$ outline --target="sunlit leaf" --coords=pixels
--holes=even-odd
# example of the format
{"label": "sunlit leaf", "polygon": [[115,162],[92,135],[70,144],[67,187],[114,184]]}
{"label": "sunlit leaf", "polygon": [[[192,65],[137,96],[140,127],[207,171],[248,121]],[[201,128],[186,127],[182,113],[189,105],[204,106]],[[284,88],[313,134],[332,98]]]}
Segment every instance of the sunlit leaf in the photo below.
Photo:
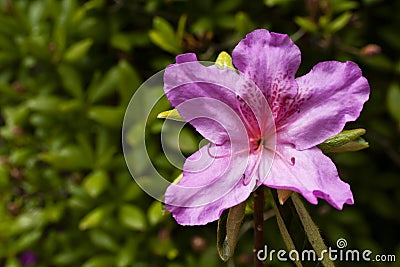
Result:
{"label": "sunlit leaf", "polygon": [[71,62],[75,62],[81,59],[86,55],[93,43],[93,40],[91,39],[85,39],[83,40],[78,42],[70,46],[67,50],[64,55],[64,59],[67,61]]}
{"label": "sunlit leaf", "polygon": [[119,208],[119,219],[122,224],[131,229],[134,230],[144,231],[147,227],[146,217],[145,216],[141,209],[133,205],[127,204],[126,204]]}
{"label": "sunlit leaf", "polygon": [[164,119],[168,119],[173,120],[180,121],[184,122],[185,121],[180,115],[177,109],[173,109],[173,110],[164,111],[157,115],[157,118]]}
{"label": "sunlit leaf", "polygon": [[102,193],[105,190],[109,183],[108,182],[108,176],[106,172],[102,170],[97,170],[88,175],[83,182],[83,187],[86,191],[91,197],[96,197]]}

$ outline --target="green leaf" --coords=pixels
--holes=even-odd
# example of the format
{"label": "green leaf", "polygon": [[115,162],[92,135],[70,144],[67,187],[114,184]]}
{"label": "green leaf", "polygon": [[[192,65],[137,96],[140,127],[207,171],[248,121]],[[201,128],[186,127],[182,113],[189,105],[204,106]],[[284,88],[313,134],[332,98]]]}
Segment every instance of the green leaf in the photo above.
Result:
{"label": "green leaf", "polygon": [[[356,150],[362,149],[368,147],[368,143],[359,138],[366,133],[366,129],[354,129],[350,130],[345,130],[340,133],[339,134],[329,138],[321,144],[317,146],[325,153],[335,152],[341,152],[339,147],[340,147],[348,143],[353,141],[359,143],[357,144],[353,143],[353,148],[360,148]],[[345,146],[342,151],[347,151]],[[349,144],[348,148],[351,148],[352,146]],[[353,150],[347,150],[348,151],[355,151]]]}
{"label": "green leaf", "polygon": [[116,258],[116,266],[118,267],[122,267],[131,266],[131,264],[134,260],[136,255],[137,247],[138,242],[133,240],[134,239],[130,239],[124,247],[119,250],[117,255]]}
{"label": "green leaf", "polygon": [[149,32],[149,36],[152,42],[158,46],[162,49],[173,54],[180,54],[181,52],[179,46],[176,41],[168,41],[164,35],[157,31],[152,30]]}
{"label": "green leaf", "polygon": [[11,257],[9,258],[8,258],[5,265],[3,266],[8,267],[20,267],[22,266],[19,262],[15,257]]}
{"label": "green leaf", "polygon": [[83,94],[83,89],[82,78],[78,71],[75,70],[72,66],[65,64],[60,64],[58,68],[58,74],[59,72],[61,78],[62,84],[65,90],[74,97],[81,98]]}
{"label": "green leaf", "polygon": [[124,114],[124,110],[122,108],[109,106],[94,106],[89,109],[88,114],[88,118],[89,118],[105,126],[112,128],[119,128],[122,126],[122,122]]}
{"label": "green leaf", "polygon": [[243,202],[231,208],[230,208],[227,216],[221,216],[218,222],[217,235],[217,247],[218,253],[221,259],[226,262],[233,256],[235,248],[237,243],[240,230],[243,219],[245,214],[246,202]]}
{"label": "green leaf", "polygon": [[45,219],[44,212],[41,210],[31,210],[33,211],[26,212],[20,215],[14,220],[12,225],[10,225],[10,227],[7,232],[3,232],[4,229],[0,229],[0,235],[7,234],[18,234],[41,226],[45,224]]}
{"label": "green leaf", "polygon": [[118,64],[118,70],[119,74],[118,87],[119,93],[122,99],[121,100],[123,106],[127,105],[136,89],[140,86],[142,81],[140,77],[134,68],[125,60],[121,60]]}
{"label": "green leaf", "polygon": [[392,83],[394,84],[391,84],[388,90],[387,97],[387,107],[390,114],[400,125],[400,86],[396,83]]}
{"label": "green leaf", "polygon": [[[275,213],[279,229],[285,244],[288,250],[288,251],[292,251],[296,250],[296,248],[289,232],[282,217],[275,201],[274,199],[273,208],[273,209]],[[294,262],[297,267],[302,267],[301,261],[297,260]]]}
{"label": "green leaf", "polygon": [[349,1],[345,0],[347,1],[331,1],[330,3],[332,11],[333,11],[336,13],[337,13],[341,12],[346,11],[357,8],[359,5],[360,4],[356,1]]}
{"label": "green leaf", "polygon": [[157,201],[154,201],[150,206],[148,209],[148,210],[147,214],[150,225],[155,225],[159,223],[163,218],[163,215],[161,202]]}
{"label": "green leaf", "polygon": [[136,230],[143,231],[146,229],[147,225],[146,218],[144,214],[141,209],[135,206],[128,204],[124,204],[119,210],[119,219],[122,224],[131,229]]}
{"label": "green leaf", "polygon": [[84,230],[88,229],[93,228],[100,224],[105,216],[108,210],[108,208],[104,206],[100,206],[91,211],[85,216],[80,220],[79,224],[79,228],[80,230]]}
{"label": "green leaf", "polygon": [[132,45],[131,36],[127,35],[128,34],[117,33],[111,37],[110,42],[113,47],[123,51],[128,52],[130,49],[131,51]]}
{"label": "green leaf", "polygon": [[34,246],[34,245],[42,236],[42,232],[38,230],[34,230],[34,231],[27,232],[25,233],[19,238],[13,242],[12,247],[11,247],[14,252],[19,252],[27,249]]}
{"label": "green leaf", "polygon": [[38,96],[38,97],[31,99],[27,101],[27,106],[33,110],[42,112],[51,113],[56,113],[59,111],[59,107],[62,101],[60,98],[53,96]]}
{"label": "green leaf", "polygon": [[346,12],[344,13],[329,23],[328,24],[326,28],[326,31],[329,33],[334,33],[340,30],[346,26],[349,22],[352,16],[352,13],[350,12]]}
{"label": "green leaf", "polygon": [[176,35],[176,38],[179,43],[183,40],[185,29],[187,19],[187,15],[183,14],[185,15],[181,15],[179,19],[178,24]]}
{"label": "green leaf", "polygon": [[93,44],[93,40],[89,38],[80,41],[70,46],[66,51],[64,55],[64,60],[65,60],[69,62],[75,62],[81,59],[85,56],[92,45]]}
{"label": "green leaf", "polygon": [[90,86],[89,85],[88,94],[88,98],[91,103],[95,103],[104,98],[115,92],[118,83],[119,77],[118,67],[113,67],[105,74],[104,78],[100,80],[100,74],[96,73]]}
{"label": "green leaf", "polygon": [[94,229],[89,232],[89,237],[92,243],[93,244],[98,247],[104,249],[108,250],[112,252],[116,252],[120,249],[117,243],[112,237],[112,236],[104,231],[98,229]]}
{"label": "green leaf", "polygon": [[90,168],[93,162],[92,156],[85,152],[83,147],[71,144],[56,151],[47,152],[39,154],[39,158],[44,161],[52,165],[56,168],[64,170],[72,170]]}
{"label": "green leaf", "polygon": [[107,267],[114,266],[115,264],[115,260],[114,256],[108,255],[98,255],[100,256],[96,256],[92,257],[85,262],[82,266],[83,267]]}
{"label": "green leaf", "polygon": [[173,40],[173,38],[171,37],[175,36],[175,33],[173,28],[168,21],[160,17],[155,17],[153,20],[153,27],[158,31],[159,31],[169,38],[171,39],[169,40]]}
{"label": "green leaf", "polygon": [[235,16],[236,30],[243,36],[248,33],[255,29],[255,25],[254,24],[246,13],[242,12],[238,12]]}
{"label": "green leaf", "polygon": [[154,29],[149,31],[149,36],[152,42],[164,50],[173,54],[177,54],[181,53],[180,42],[171,25],[164,19],[160,17],[155,17],[153,20],[153,27]]}
{"label": "green leaf", "polygon": [[286,5],[295,0],[264,0],[264,4],[268,6],[269,7],[279,6],[282,5]]}
{"label": "green leaf", "polygon": [[96,170],[91,173],[87,176],[83,182],[83,187],[86,191],[91,197],[96,197],[102,193],[107,187],[109,185],[109,181],[108,176],[106,172],[102,170]]}
{"label": "green leaf", "polygon": [[[322,255],[323,251],[327,251],[327,248],[322,238],[318,228],[313,221],[311,217],[298,196],[297,193],[292,193],[291,197],[297,213],[306,233],[308,239],[310,243],[314,249],[317,254],[318,259]],[[322,264],[326,267],[334,267],[334,263],[327,257],[323,257]]]}
{"label": "green leaf", "polygon": [[308,18],[302,17],[295,17],[295,23],[298,25],[305,31],[313,33],[317,33],[318,31],[318,26],[312,21]]}

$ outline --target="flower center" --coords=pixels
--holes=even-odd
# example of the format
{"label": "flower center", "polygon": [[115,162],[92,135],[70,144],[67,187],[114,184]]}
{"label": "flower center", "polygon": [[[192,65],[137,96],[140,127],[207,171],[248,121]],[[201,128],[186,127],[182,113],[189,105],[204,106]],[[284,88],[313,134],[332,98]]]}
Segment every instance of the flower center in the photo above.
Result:
{"label": "flower center", "polygon": [[[242,100],[238,94],[236,97],[236,106],[240,116],[246,127],[247,133],[249,137],[249,141],[250,147],[246,149],[232,153],[225,154],[221,155],[216,155],[211,152],[211,142],[207,149],[209,156],[213,158],[218,159],[224,158],[244,153],[251,153],[257,156],[256,157],[254,164],[242,174],[242,181],[243,185],[247,186],[251,182],[252,178],[256,173],[259,169],[259,168],[264,150],[268,150],[273,152],[285,162],[291,166],[295,166],[295,158],[291,156],[290,161],[282,154],[274,148],[269,147],[266,140],[263,136],[261,126],[259,130],[253,126],[246,115],[255,117],[254,114],[247,112],[243,112]],[[222,146],[223,144],[220,145],[214,144],[214,147]]]}

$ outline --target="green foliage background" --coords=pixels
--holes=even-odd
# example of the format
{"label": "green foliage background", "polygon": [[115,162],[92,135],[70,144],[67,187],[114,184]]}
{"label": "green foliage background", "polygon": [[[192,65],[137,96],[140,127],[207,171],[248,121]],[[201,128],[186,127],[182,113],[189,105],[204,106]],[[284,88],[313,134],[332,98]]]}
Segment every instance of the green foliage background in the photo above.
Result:
{"label": "green foliage background", "polygon": [[[33,251],[38,257],[34,266],[132,266],[139,267],[162,266],[172,267],[191,266],[251,266],[252,235],[250,230],[243,232],[233,262],[223,265],[216,253],[216,223],[201,227],[180,227],[169,215],[161,216],[161,205],[143,192],[133,181],[124,162],[121,146],[121,125],[126,106],[134,92],[144,80],[174,61],[174,55],[184,52],[195,52],[201,60],[214,60],[220,51],[231,51],[238,41],[254,28],[266,28],[272,31],[290,34],[302,51],[302,64],[298,75],[304,74],[317,62],[325,60],[353,60],[360,65],[371,86],[371,97],[358,121],[350,124],[347,128],[366,127],[370,148],[360,152],[333,155],[342,179],[350,183],[355,197],[355,206],[345,206],[344,211],[337,211],[323,201],[317,206],[308,206],[327,243],[334,247],[338,238],[347,238],[349,248],[370,249],[376,254],[397,254],[397,262],[384,265],[394,267],[400,260],[400,167],[400,16],[400,1],[364,0],[360,1],[340,0],[305,1],[283,0],[246,1],[238,0],[131,0],[93,0],[89,1],[67,0],[0,0],[0,266],[20,266],[22,252]],[[154,119],[151,123],[154,144],[150,144],[155,164],[173,178],[178,174],[166,162],[158,146],[160,123]],[[274,217],[266,221],[265,240],[270,248],[284,248]],[[195,132],[186,132],[182,144],[188,153],[196,150]],[[341,266],[382,266],[372,263],[340,263]],[[270,262],[270,266],[291,266],[287,263]],[[142,159],[136,158],[139,167]]]}

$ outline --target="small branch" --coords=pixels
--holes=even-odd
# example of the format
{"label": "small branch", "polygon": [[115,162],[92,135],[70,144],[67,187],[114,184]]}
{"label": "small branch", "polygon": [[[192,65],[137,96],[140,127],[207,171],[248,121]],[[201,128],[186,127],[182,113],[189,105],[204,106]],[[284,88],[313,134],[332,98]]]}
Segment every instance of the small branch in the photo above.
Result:
{"label": "small branch", "polygon": [[263,266],[263,262],[259,260],[258,261],[257,254],[258,251],[263,249],[264,247],[263,233],[264,227],[264,208],[265,204],[264,195],[264,190],[263,186],[259,186],[254,193],[254,247],[253,251],[254,255],[254,265],[255,267],[259,267]]}

